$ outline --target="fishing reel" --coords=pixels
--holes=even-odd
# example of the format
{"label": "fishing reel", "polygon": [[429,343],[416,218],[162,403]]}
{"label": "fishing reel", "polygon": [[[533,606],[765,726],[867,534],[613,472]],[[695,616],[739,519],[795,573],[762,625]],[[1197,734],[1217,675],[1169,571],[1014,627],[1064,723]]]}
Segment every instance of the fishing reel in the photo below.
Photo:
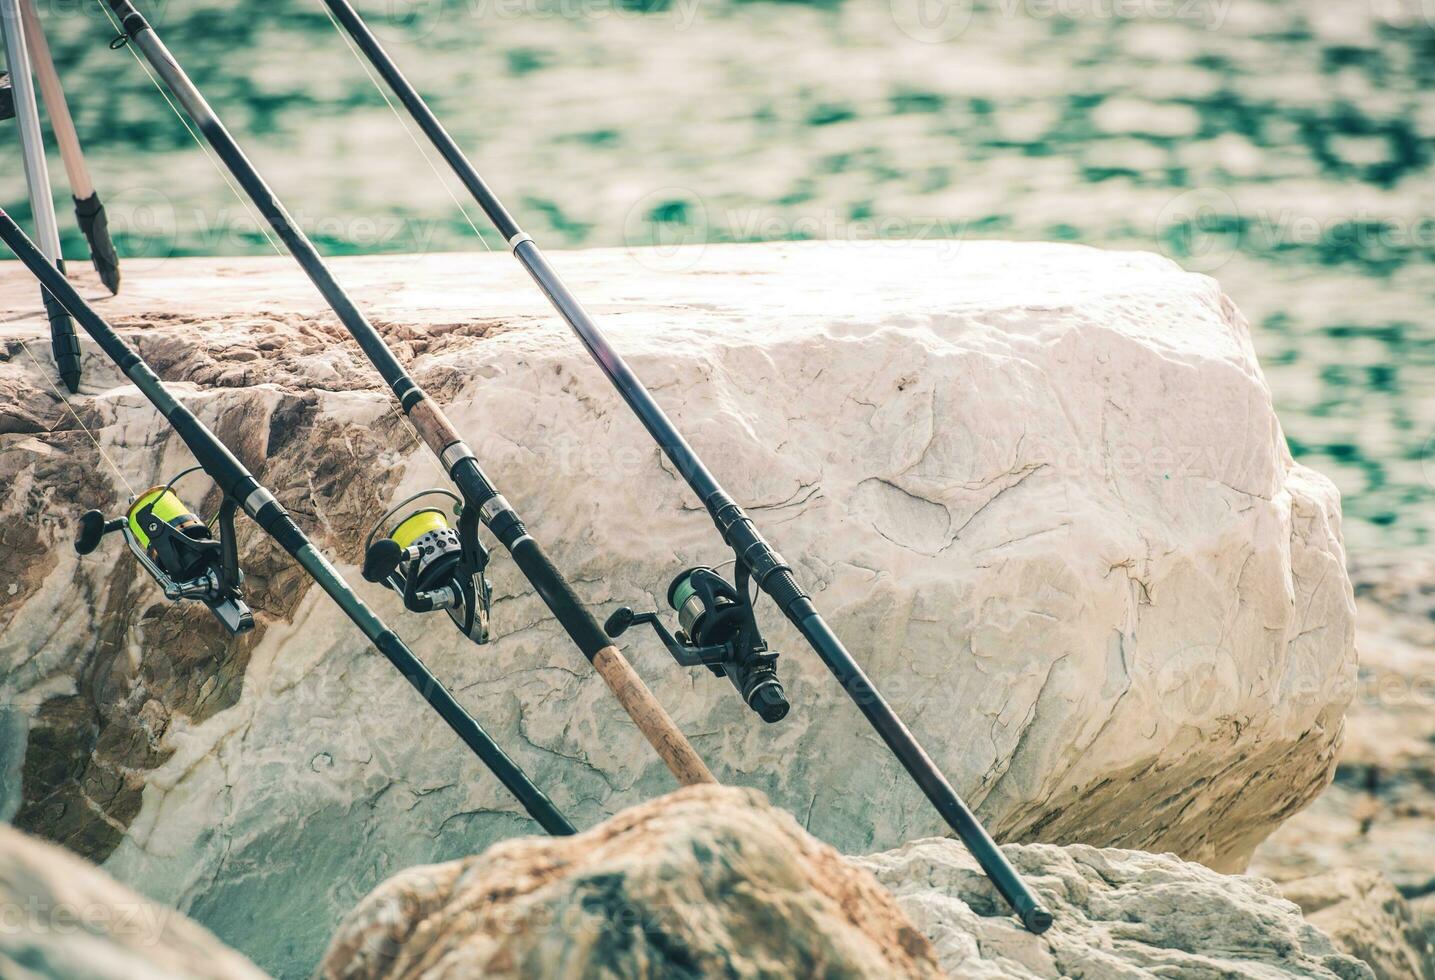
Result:
{"label": "fishing reel", "polygon": [[[464,635],[480,645],[488,642],[492,588],[485,575],[490,555],[477,535],[480,522],[477,508],[464,507],[462,499],[448,490],[432,489],[410,496],[383,515],[366,537],[362,575],[370,582],[386,585],[402,596],[407,610],[423,613],[443,609]],[[415,502],[432,496],[450,499],[458,521],[455,529],[443,508],[429,506],[405,511]],[[383,527],[388,527],[385,537],[374,540]]]}
{"label": "fishing reel", "polygon": [[765,722],[774,723],[787,716],[790,706],[776,671],[777,653],[770,653],[759,631],[753,609],[748,569],[738,562],[732,585],[709,566],[688,569],[674,579],[667,593],[668,604],[676,611],[680,628],[674,637],[655,613],[637,613],[625,606],[611,614],[603,629],[614,640],[636,624],[650,624],[676,662],[683,667],[706,666],[716,677],[728,676],[744,700]]}
{"label": "fishing reel", "polygon": [[[202,468],[195,466],[182,472],[164,485],[153,487],[134,498],[124,516],[107,520],[99,510],[87,511],[80,519],[80,532],[74,547],[79,555],[88,555],[98,547],[104,536],[117,531],[122,532],[132,553],[171,601],[195,600],[204,602],[228,632],[237,635],[254,629],[254,617],[241,592],[243,576],[238,564],[234,520],[238,505],[226,496],[214,521],[208,524],[196,517],[172,490],[181,478]],[[211,524],[219,526],[217,540]]]}

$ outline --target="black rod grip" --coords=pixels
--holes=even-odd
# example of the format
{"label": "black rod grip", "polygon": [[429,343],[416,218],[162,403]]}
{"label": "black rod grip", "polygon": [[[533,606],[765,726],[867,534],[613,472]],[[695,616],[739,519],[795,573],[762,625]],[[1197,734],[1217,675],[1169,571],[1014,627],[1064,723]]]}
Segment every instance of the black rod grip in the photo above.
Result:
{"label": "black rod grip", "polygon": [[611,641],[534,539],[524,535],[510,549],[513,559],[566,631],[590,661],[603,649],[612,645]]}
{"label": "black rod grip", "polygon": [[81,350],[72,320],[66,309],[48,290],[42,289],[42,298],[50,328],[52,349],[58,372],[67,389],[72,393],[78,393],[81,374]]}

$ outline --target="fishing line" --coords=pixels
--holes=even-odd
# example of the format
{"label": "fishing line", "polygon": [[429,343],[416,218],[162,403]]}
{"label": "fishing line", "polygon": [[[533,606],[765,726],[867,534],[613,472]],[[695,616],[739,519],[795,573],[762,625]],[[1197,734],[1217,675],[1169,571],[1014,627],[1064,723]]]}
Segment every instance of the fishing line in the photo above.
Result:
{"label": "fishing line", "polygon": [[991,838],[977,818],[815,608],[790,567],[760,533],[752,519],[723,488],[548,263],[531,237],[524,233],[348,0],[323,0],[389,86],[505,240],[511,250],[671,462],[708,513],[735,560],[731,582],[708,565],[688,568],[671,581],[666,598],[681,627],[675,637],[657,614],[618,608],[602,629],[609,642],[637,624],[650,625],[678,665],[705,668],[730,679],[747,705],[769,724],[782,720],[790,707],[776,671],[778,654],[770,650],[757,622],[751,588],[769,596],[846,691],[877,734],[985,872],[996,889],[1030,932],[1041,933],[1053,925],[1053,916]]}
{"label": "fishing line", "polygon": [[410,124],[398,110],[388,93],[374,75],[368,64],[331,12],[326,6],[324,11],[329,21],[369,80],[384,100],[387,106],[427,164],[439,183],[445,190],[456,207],[460,210],[469,226],[488,252],[493,252],[482,232],[413,132]]}
{"label": "fishing line", "polygon": [[[203,140],[140,55],[128,43],[128,38],[105,4],[103,0],[95,0],[97,5],[115,30],[119,32],[110,45],[111,49],[127,49],[146,76],[231,192],[236,200],[250,217],[276,256],[282,259],[286,253],[272,236],[262,216],[255,209],[252,203],[241,191],[207,143]],[[422,449],[423,444],[420,435],[400,408],[392,407],[385,414],[394,414],[410,432],[416,448]],[[434,459],[425,452],[424,457],[429,460],[430,465],[443,476],[448,476]],[[200,341],[207,355],[214,359],[212,350],[205,341],[203,333],[199,332]],[[473,223],[464,212],[472,228]],[[390,111],[396,111],[390,103]]]}
{"label": "fishing line", "polygon": [[175,105],[168,93],[160,84],[139,54],[130,48],[127,37],[119,24],[101,0],[95,2],[118,33],[110,45],[112,50],[126,48],[195,143],[227,185],[237,200],[255,222],[256,227],[264,237],[276,254],[282,257],[283,253],[271,237],[265,223],[235,185],[226,171],[214,157],[209,147],[194,130],[190,123]]}
{"label": "fishing line", "polygon": [[[329,10],[325,7],[326,16],[370,82],[382,97],[385,103],[441,185],[487,251],[493,250],[480,230],[420,142],[379,81],[374,76],[361,54],[355,47]],[[445,480],[449,475],[431,454],[423,453],[424,444],[419,434],[406,414],[397,405],[390,411],[398,417],[409,431],[422,455],[428,460],[430,467]]]}
{"label": "fishing line", "polygon": [[81,429],[89,438],[101,456],[124,485],[132,499],[135,495],[134,489],[117,465],[105,451],[101,444],[70,403],[54,383],[47,368],[37,359],[24,340],[20,339],[19,343],[55,396],[75,419]]}

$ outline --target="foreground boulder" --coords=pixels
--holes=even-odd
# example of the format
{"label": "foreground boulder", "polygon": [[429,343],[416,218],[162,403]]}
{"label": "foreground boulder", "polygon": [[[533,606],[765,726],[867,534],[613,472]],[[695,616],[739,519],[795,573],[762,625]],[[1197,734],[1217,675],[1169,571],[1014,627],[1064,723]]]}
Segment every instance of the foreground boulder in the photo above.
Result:
{"label": "foreground boulder", "polygon": [[1024,932],[961,844],[933,838],[865,858],[845,859],[801,830],[793,819],[748,790],[689,788],[632,809],[577,838],[504,842],[479,857],[403,872],[367,897],[343,923],[320,969],[327,980],[492,977],[698,978],[925,977],[948,976],[989,980],[1213,978],[1228,980],[1371,980],[1368,965],[1339,951],[1266,881],[1222,875],[1170,856],[1076,846],[1016,845],[1005,848],[1058,918],[1042,937]]}
{"label": "foreground boulder", "polygon": [[674,978],[941,977],[930,946],[873,878],[804,832],[790,816],[771,807],[754,792],[708,786],[690,788],[629,810],[585,834],[562,839],[526,839],[498,844],[482,855],[443,865],[409,869],[367,897],[343,922],[321,966],[321,975],[334,980],[366,980],[559,977]]}
{"label": "foreground boulder", "polygon": [[0,976],[11,978],[69,980],[136,980],[263,980],[266,974],[179,912],[150,902],[68,852],[0,824]]}
{"label": "foreground boulder", "polygon": [[[1352,611],[1333,486],[1290,459],[1242,318],[1213,282],[1153,256],[1049,245],[938,242],[712,247],[681,272],[656,272],[623,251],[556,255],[554,261],[732,492],[748,504],[870,673],[997,837],[1170,851],[1228,870],[1328,782],[1353,681]],[[534,825],[283,555],[247,528],[241,545],[259,628],[231,642],[203,609],[169,606],[115,540],[84,560],[73,555],[74,518],[179,472],[189,459],[153,410],[86,346],[86,391],[67,413],[20,342],[44,362],[46,329],[29,275],[12,264],[0,270],[0,314],[8,317],[0,391],[0,702],[14,706],[0,725],[0,815],[70,846],[160,899],[177,903],[272,971],[309,970],[342,910],[399,869],[478,852]],[[357,581],[362,536],[390,502],[442,479],[355,348],[288,261],[167,260],[100,305],[236,451],[579,827],[672,788],[664,769],[504,555],[494,560],[496,643],[476,650],[442,618],[403,615],[396,597]],[[599,610],[656,608],[679,569],[727,559],[705,515],[519,268],[503,255],[346,259],[336,270],[457,425],[582,595]],[[720,679],[675,667],[651,634],[629,633],[627,653],[721,779],[761,789],[826,842],[855,853],[946,831],[796,633],[767,610],[763,616],[795,709],[779,726],[763,725]],[[196,480],[182,486],[196,508],[212,514],[218,501]]]}

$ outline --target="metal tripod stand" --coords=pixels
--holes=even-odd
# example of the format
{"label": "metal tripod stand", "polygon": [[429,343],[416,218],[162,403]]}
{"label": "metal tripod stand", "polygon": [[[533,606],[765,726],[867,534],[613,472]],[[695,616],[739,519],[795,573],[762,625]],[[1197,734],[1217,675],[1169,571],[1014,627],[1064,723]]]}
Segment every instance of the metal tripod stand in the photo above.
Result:
{"label": "metal tripod stand", "polygon": [[[110,237],[106,216],[89,174],[74,125],[33,0],[0,0],[0,29],[3,33],[10,91],[0,88],[0,119],[11,113],[17,121],[23,165],[40,248],[47,259],[63,272],[64,266],[34,83],[38,83],[69,180],[78,223],[88,243],[91,259],[104,285],[113,293],[118,292],[120,281],[118,259]],[[46,290],[41,293],[50,325],[53,354],[60,377],[71,392],[78,391],[81,369],[81,353],[74,325],[67,312]]]}

